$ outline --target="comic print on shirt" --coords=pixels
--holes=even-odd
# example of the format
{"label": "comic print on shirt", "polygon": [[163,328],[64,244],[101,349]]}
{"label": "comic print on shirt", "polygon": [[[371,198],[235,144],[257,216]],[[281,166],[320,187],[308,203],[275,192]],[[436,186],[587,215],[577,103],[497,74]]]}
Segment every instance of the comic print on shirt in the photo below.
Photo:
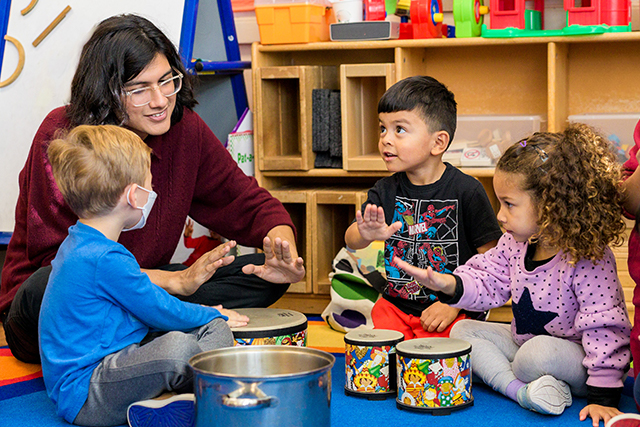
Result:
{"label": "comic print on shirt", "polygon": [[387,275],[387,287],[385,291],[387,295],[415,301],[429,305],[436,300],[435,294],[415,281],[413,277],[400,269],[392,261],[394,256],[420,268],[425,269],[430,266],[436,271],[442,273],[451,273],[459,264],[458,232],[458,200],[421,200],[396,196],[393,223],[399,220],[402,224],[402,228],[385,242],[385,264]]}

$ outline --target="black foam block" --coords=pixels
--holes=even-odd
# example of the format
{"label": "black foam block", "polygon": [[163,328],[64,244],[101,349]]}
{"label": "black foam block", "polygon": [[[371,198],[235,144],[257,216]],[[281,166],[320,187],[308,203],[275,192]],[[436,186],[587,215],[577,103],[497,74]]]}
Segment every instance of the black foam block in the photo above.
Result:
{"label": "black foam block", "polygon": [[342,137],[341,114],[341,106],[340,91],[331,91],[329,98],[329,147],[330,155],[334,157],[342,157]]}
{"label": "black foam block", "polygon": [[331,89],[313,89],[312,94],[312,150],[315,152],[322,152],[330,150],[330,142],[329,138],[330,132],[330,123],[329,119],[330,109],[330,99]]}

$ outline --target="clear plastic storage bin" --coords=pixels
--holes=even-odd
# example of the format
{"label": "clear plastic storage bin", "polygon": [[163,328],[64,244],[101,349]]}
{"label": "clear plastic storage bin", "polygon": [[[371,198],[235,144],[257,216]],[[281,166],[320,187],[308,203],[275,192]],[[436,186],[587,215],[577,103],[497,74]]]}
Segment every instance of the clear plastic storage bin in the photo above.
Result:
{"label": "clear plastic storage bin", "polygon": [[640,119],[640,112],[638,113],[611,113],[589,114],[573,115],[568,117],[568,121],[587,124],[595,128],[607,136],[614,146],[614,148],[618,155],[618,159],[622,164],[628,157],[628,151],[634,144],[633,136],[635,127]]}
{"label": "clear plastic storage bin", "polygon": [[456,166],[467,167],[492,167],[508,147],[535,132],[546,130],[546,118],[539,115],[524,115],[502,116],[496,115],[466,116],[458,116],[457,129],[452,143],[442,159]]}

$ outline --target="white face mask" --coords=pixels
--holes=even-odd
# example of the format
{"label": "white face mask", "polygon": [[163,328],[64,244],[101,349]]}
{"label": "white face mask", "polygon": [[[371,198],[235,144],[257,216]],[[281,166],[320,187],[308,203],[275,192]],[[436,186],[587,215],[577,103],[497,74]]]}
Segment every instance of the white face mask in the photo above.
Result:
{"label": "white face mask", "polygon": [[[138,188],[145,191],[149,193],[148,200],[142,208],[137,208],[142,210],[142,215],[139,221],[133,226],[129,228],[124,229],[121,231],[130,231],[140,229],[144,227],[146,223],[147,219],[157,197],[157,193],[154,191],[146,189],[139,185]],[[130,206],[132,206],[129,200],[130,192],[132,187],[130,187],[127,193],[127,200]]]}

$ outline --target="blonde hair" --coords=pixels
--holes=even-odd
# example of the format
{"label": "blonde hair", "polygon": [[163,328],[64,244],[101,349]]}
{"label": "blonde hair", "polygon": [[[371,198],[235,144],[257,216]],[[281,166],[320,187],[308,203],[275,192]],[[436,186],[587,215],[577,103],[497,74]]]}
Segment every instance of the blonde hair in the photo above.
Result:
{"label": "blonde hair", "polygon": [[572,124],[562,133],[537,133],[511,146],[499,160],[496,170],[523,175],[522,190],[529,192],[538,210],[538,231],[531,239],[558,248],[569,255],[571,264],[581,259],[588,259],[595,262],[603,257],[606,246],[611,243],[618,245],[622,243],[622,234],[625,228],[622,217],[620,183],[621,179],[620,169],[608,139],[586,124]]}
{"label": "blonde hair", "polygon": [[96,126],[82,125],[73,129],[65,136],[51,142],[47,151],[56,183],[65,201],[80,218],[89,218],[104,215],[113,209],[127,186],[133,183],[143,185],[150,171],[150,157],[151,149],[132,131],[113,125],[102,125]]}

